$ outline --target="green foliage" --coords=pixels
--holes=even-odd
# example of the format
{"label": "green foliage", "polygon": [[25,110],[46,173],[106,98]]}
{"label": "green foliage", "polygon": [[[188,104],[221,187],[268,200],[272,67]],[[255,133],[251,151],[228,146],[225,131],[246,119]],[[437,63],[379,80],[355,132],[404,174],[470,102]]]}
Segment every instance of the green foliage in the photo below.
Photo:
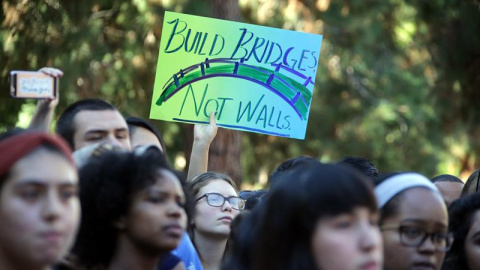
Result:
{"label": "green foliage", "polygon": [[[460,114],[468,108],[467,116],[480,122],[475,104],[480,100],[479,83],[477,79],[475,96],[464,91],[462,84],[468,81],[467,64],[452,70],[453,65],[459,61],[467,60],[478,63],[480,48],[477,35],[480,19],[479,5],[468,1],[402,1],[398,0],[382,1],[323,1],[298,1],[292,8],[292,2],[268,6],[277,12],[270,13],[275,17],[293,8],[299,14],[310,14],[289,28],[324,34],[319,67],[306,140],[302,142],[247,134],[255,147],[256,159],[243,159],[250,174],[258,171],[258,160],[262,160],[261,164],[271,170],[284,158],[306,154],[327,162],[335,161],[345,155],[368,157],[383,172],[391,171],[414,170],[430,176],[442,173],[457,174],[478,167],[478,136],[471,136],[470,123],[458,124]],[[255,10],[267,9],[268,3],[260,4],[256,1],[245,1],[246,19],[254,23],[261,21]],[[436,33],[439,29],[455,26],[458,22],[448,20],[462,20],[462,31],[451,31],[459,38],[454,41]],[[449,106],[438,102],[447,101],[436,93],[443,84],[445,92],[454,91],[456,96],[448,100]],[[285,20],[268,20],[271,26],[285,27]],[[451,63],[436,63],[436,57],[447,58]],[[445,10],[455,19],[445,20]],[[319,3],[326,3],[328,7],[320,10]],[[459,49],[465,50],[468,57],[458,53]],[[444,127],[453,126],[449,131]],[[279,10],[283,4],[285,10]],[[466,102],[457,102],[464,98]],[[470,79],[475,78],[472,72]]]}
{"label": "green foliage", "polygon": [[[478,167],[480,123],[480,76],[480,4],[473,0],[458,1],[360,0],[333,1],[327,0],[285,1],[268,0],[264,1],[240,0],[245,22],[321,34],[324,36],[306,140],[300,141],[243,132],[242,164],[246,181],[256,182],[260,171],[269,172],[283,160],[300,155],[310,155],[324,161],[335,161],[348,154],[369,158],[382,171],[415,170],[430,176],[441,173],[457,174]],[[0,87],[0,131],[15,125],[18,121],[22,104],[35,102],[10,99],[8,92],[8,71],[13,70],[35,70],[45,66],[60,67],[66,74],[61,80],[61,99],[57,114],[69,104],[81,98],[98,97],[114,103],[124,114],[148,118],[151,100],[164,11],[171,10],[205,16],[213,16],[212,1],[160,0],[105,1],[101,0],[67,1],[63,0],[21,1],[8,0],[2,2],[0,39],[3,49],[0,53],[1,72]],[[185,150],[180,124],[161,122],[159,126],[168,145],[171,159]]]}

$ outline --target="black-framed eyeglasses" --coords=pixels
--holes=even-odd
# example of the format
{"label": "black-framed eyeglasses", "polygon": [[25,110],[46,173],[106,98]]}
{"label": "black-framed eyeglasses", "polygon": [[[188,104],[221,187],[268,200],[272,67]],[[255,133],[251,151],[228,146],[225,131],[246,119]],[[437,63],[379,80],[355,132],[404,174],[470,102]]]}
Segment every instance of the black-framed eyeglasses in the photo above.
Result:
{"label": "black-framed eyeglasses", "polygon": [[232,208],[238,210],[243,210],[245,207],[245,200],[241,198],[236,196],[232,196],[226,197],[218,193],[205,193],[204,195],[198,198],[195,202],[197,202],[203,198],[206,197],[206,198],[208,205],[215,207],[220,207],[224,205],[227,200],[232,207]]}
{"label": "black-framed eyeglasses", "polygon": [[417,226],[407,225],[387,225],[379,227],[382,231],[387,230],[398,230],[400,237],[400,241],[404,246],[411,247],[419,247],[424,243],[427,238],[429,238],[435,247],[436,251],[445,252],[449,250],[453,242],[453,234],[449,232],[434,232],[430,233],[423,229]]}

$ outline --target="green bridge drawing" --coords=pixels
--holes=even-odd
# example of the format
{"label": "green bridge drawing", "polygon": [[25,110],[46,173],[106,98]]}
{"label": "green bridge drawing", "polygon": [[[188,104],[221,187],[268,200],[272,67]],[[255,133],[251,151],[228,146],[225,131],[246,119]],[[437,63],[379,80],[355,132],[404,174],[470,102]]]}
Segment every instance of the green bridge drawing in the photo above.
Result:
{"label": "green bridge drawing", "polygon": [[[162,93],[155,103],[160,106],[183,88],[197,81],[203,80],[216,77],[230,77],[240,79],[247,80],[262,86],[279,96],[292,107],[302,120],[307,120],[308,111],[312,98],[312,92],[306,87],[310,84],[314,84],[311,77],[303,74],[281,63],[276,64],[272,64],[273,70],[261,67],[245,64],[243,59],[236,60],[225,58],[220,58],[216,59],[207,59],[203,62],[193,65],[181,70],[170,78],[163,87]],[[288,73],[297,78],[301,83],[279,72],[282,71]]]}

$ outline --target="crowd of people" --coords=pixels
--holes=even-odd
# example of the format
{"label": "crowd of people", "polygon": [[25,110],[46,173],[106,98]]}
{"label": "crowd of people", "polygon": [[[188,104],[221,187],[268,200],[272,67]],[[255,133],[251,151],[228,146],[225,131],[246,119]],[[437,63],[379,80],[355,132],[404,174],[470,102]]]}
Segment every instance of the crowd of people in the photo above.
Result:
{"label": "crowd of people", "polygon": [[[0,269],[23,269],[27,270],[62,269],[217,270],[274,270],[392,270],[439,269],[480,270],[480,215],[479,170],[475,171],[465,183],[457,177],[446,174],[431,178],[415,172],[382,173],[366,158],[347,156],[336,163],[327,164],[311,157],[300,156],[284,161],[270,175],[268,188],[261,190],[239,190],[232,178],[221,172],[207,171],[209,147],[216,135],[217,128],[213,112],[208,125],[196,125],[188,174],[175,171],[170,165],[166,154],[168,150],[159,131],[147,120],[135,117],[125,119],[114,105],[99,99],[80,100],[72,104],[59,116],[54,134],[48,133],[58,99],[40,100],[29,128],[23,129],[13,127],[0,137]],[[43,68],[41,72],[57,77],[64,73],[54,68]]]}

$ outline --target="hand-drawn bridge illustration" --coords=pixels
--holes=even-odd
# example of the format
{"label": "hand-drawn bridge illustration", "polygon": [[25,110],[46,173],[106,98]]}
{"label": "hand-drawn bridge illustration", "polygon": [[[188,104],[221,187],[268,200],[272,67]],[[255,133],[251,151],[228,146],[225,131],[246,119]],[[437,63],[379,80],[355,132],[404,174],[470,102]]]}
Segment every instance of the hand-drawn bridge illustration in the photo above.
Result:
{"label": "hand-drawn bridge illustration", "polygon": [[[229,77],[247,80],[260,85],[266,88],[279,96],[287,102],[295,111],[302,120],[306,120],[309,108],[312,98],[312,92],[306,87],[310,84],[315,85],[310,76],[308,77],[297,71],[279,62],[278,64],[270,64],[276,69],[272,70],[266,68],[245,64],[244,59],[236,60],[225,58],[207,59],[203,62],[190,66],[181,70],[170,78],[163,87],[163,91],[155,104],[159,106],[169,99],[183,88],[197,81],[203,80],[216,77]],[[295,80],[279,72],[283,71],[294,75],[298,79]],[[297,80],[304,82],[298,82]]]}

